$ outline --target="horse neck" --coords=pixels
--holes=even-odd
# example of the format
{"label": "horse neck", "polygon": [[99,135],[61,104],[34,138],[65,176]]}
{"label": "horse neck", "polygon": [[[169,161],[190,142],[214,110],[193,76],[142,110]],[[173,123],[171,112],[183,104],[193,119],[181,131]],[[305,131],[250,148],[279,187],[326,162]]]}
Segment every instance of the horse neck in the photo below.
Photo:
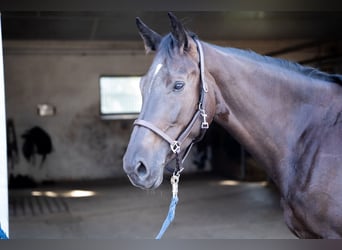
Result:
{"label": "horse neck", "polygon": [[[321,100],[317,102],[317,98],[323,97],[313,95],[315,86],[308,78],[297,73],[292,73],[285,69],[256,61],[245,56],[219,50],[206,43],[204,47],[206,59],[206,66],[211,80],[212,78],[216,101],[216,113],[214,119],[227,130],[266,168],[266,172],[274,179],[281,179],[287,169],[281,169],[280,163],[289,153],[295,147],[296,141],[307,127],[312,125],[314,118],[311,111],[315,108],[313,103],[324,103],[328,101],[330,95],[322,95],[328,100]],[[320,91],[325,91],[325,86],[318,84]]]}

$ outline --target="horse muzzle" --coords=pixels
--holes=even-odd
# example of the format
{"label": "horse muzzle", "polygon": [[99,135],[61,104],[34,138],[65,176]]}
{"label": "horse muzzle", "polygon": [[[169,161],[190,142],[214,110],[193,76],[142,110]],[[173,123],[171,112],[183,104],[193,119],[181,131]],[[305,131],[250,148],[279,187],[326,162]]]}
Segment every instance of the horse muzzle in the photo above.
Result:
{"label": "horse muzzle", "polygon": [[123,166],[124,170],[126,173],[129,179],[133,185],[142,189],[154,189],[158,187],[159,187],[163,180],[163,167],[161,166],[154,168],[149,168],[143,161],[131,162],[126,156],[124,157]]}

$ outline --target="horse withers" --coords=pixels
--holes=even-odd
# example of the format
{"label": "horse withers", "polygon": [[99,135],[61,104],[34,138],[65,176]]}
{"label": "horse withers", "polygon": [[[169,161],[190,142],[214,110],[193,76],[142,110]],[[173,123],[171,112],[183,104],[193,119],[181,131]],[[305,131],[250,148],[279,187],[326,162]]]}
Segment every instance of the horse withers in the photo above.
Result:
{"label": "horse withers", "polygon": [[169,12],[172,30],[169,34],[162,36],[148,27],[137,17],[137,25],[147,52],[156,51],[152,65],[141,81],[141,90],[143,101],[142,108],[134,127],[124,159],[124,169],[133,185],[146,189],[156,188],[162,183],[164,167],[173,159],[178,156],[184,157],[189,148],[203,133],[203,123],[209,124],[214,120],[222,126],[260,162],[269,176],[279,188],[285,221],[291,231],[299,238],[342,238],[342,75],[329,74],[288,61],[262,56],[253,52],[231,48],[225,48],[199,41],[196,35],[187,31],[175,16]]}

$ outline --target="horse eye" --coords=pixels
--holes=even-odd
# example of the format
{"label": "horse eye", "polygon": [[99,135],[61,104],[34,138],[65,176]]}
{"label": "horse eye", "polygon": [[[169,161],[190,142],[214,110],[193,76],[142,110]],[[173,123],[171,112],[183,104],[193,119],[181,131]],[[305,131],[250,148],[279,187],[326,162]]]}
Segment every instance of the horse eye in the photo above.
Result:
{"label": "horse eye", "polygon": [[174,88],[174,91],[178,91],[182,90],[185,84],[184,82],[180,81],[176,81],[173,88]]}

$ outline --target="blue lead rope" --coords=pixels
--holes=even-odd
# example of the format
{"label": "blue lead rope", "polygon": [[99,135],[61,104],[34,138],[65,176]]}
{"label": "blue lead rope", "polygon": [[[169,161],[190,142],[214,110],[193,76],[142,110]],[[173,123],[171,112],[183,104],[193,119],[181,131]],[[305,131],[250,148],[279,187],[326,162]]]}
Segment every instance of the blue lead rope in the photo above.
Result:
{"label": "blue lead rope", "polygon": [[179,199],[178,198],[178,185],[180,173],[183,169],[179,169],[181,170],[174,172],[171,178],[172,190],[172,197],[168,213],[160,230],[158,234],[155,239],[161,239],[161,238],[173,220],[174,220],[176,207]]}
{"label": "blue lead rope", "polygon": [[161,238],[173,220],[175,216],[176,204],[177,206],[178,201],[178,197],[176,196],[177,197],[172,197],[167,216],[165,219],[163,224],[158,234],[155,239],[161,239]]}

